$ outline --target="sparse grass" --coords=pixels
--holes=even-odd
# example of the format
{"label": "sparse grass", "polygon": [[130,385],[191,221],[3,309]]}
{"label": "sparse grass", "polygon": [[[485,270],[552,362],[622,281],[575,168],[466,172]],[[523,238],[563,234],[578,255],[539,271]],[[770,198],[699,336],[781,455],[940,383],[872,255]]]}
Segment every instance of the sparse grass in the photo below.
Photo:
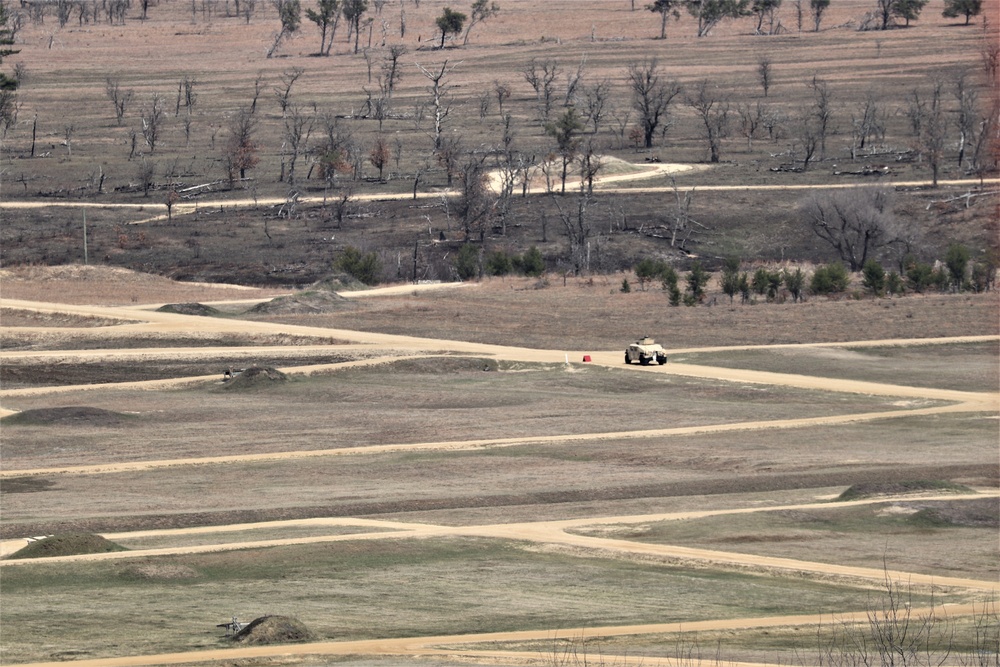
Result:
{"label": "sparse grass", "polygon": [[31,542],[26,546],[10,555],[9,559],[39,559],[52,557],[126,551],[126,547],[106,539],[102,536],[86,533],[69,533],[50,536]]}
{"label": "sparse grass", "polygon": [[[680,354],[673,356],[674,360],[689,363],[797,374],[890,383],[912,386],[981,391],[994,391],[1000,384],[1000,345],[995,342],[962,344],[882,347],[787,349]],[[901,364],[906,370],[901,374]]]}
{"label": "sparse grass", "polygon": [[[427,635],[544,627],[574,627],[829,611],[864,608],[866,591],[795,579],[762,578],[707,570],[689,570],[600,558],[580,558],[527,550],[515,544],[479,539],[441,539],[342,543],[142,560],[144,575],[137,576],[136,563],[44,564],[5,569],[5,662],[48,659],[52,644],[84,651],[91,657],[116,655],[124,645],[131,654],[218,647],[223,637],[212,626],[235,614],[248,619],[264,613],[296,615],[321,637],[343,639]],[[135,633],[136,618],[157,613],[160,621]],[[54,610],[46,601],[53,595],[61,602]],[[94,609],[93,596],[99,593],[104,603]]]}
{"label": "sparse grass", "polygon": [[[624,525],[582,529],[578,532],[647,542],[685,545],[728,551],[878,568],[884,561],[891,569],[947,575],[963,573],[988,581],[1000,576],[996,539],[1000,502],[995,497],[977,500],[935,501],[897,501],[854,508],[783,510],[762,513],[722,515],[698,519],[660,522],[635,526]],[[961,485],[941,483],[924,489],[930,491],[946,488],[957,492]],[[954,548],[956,543],[962,543],[961,551]]]}
{"label": "sparse grass", "polygon": [[971,491],[968,487],[945,480],[912,480],[902,482],[878,484],[880,483],[854,485],[846,490],[839,496],[838,500],[850,500],[888,495],[935,492],[948,493],[967,493]]}

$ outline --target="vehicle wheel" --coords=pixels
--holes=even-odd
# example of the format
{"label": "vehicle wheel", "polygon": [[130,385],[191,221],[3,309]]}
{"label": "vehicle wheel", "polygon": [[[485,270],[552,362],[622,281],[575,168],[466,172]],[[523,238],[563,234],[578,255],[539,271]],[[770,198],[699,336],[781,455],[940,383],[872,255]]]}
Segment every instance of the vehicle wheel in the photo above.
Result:
{"label": "vehicle wheel", "polygon": [[631,362],[630,358],[627,352],[626,351],[624,359],[624,363],[628,366]]}
{"label": "vehicle wheel", "polygon": [[664,365],[667,361],[667,356],[665,355],[661,355],[657,357],[657,363],[660,365]]}
{"label": "vehicle wheel", "polygon": [[646,358],[640,358],[640,364],[644,366],[649,365],[650,361],[650,359]]}

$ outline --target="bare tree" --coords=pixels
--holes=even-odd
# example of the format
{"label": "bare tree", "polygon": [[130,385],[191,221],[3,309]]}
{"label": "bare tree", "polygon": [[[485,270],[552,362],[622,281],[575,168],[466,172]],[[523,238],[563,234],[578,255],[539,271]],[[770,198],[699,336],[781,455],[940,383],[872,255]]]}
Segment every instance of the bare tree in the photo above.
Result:
{"label": "bare tree", "polygon": [[772,63],[771,58],[765,55],[759,59],[757,69],[758,79],[763,90],[764,96],[766,99],[773,80],[772,67]]}
{"label": "bare tree", "polygon": [[235,182],[237,175],[241,181],[246,178],[246,171],[253,168],[259,163],[258,148],[254,140],[256,125],[255,114],[251,105],[238,110],[228,123],[228,137],[224,148],[223,161],[230,186]]}
{"label": "bare tree", "polygon": [[154,95],[148,106],[144,106],[141,112],[141,117],[142,135],[151,152],[155,152],[156,146],[161,136],[164,120],[163,103],[162,98],[157,94]]}
{"label": "bare tree", "polygon": [[811,112],[808,110],[801,115],[794,129],[795,132],[792,153],[797,153],[800,149],[802,152],[803,171],[807,171],[811,162],[819,150],[820,136],[815,119]]}
{"label": "bare tree", "polygon": [[155,177],[156,165],[151,161],[147,161],[144,156],[141,161],[137,166],[137,173],[143,193],[144,197],[148,196],[149,191],[155,186]]}
{"label": "bare tree", "polygon": [[123,118],[134,95],[134,90],[130,89],[123,89],[117,77],[108,76],[106,79],[106,95],[113,104],[116,116],[117,124],[121,127]]}
{"label": "bare tree", "polygon": [[826,141],[828,135],[834,131],[832,120],[833,116],[831,94],[827,82],[814,76],[808,85],[814,92],[814,103],[812,112],[815,122],[815,127],[818,133],[820,160],[825,159]]}
{"label": "bare tree", "polygon": [[766,108],[762,107],[761,103],[757,102],[753,107],[749,104],[736,103],[736,111],[739,118],[739,126],[740,132],[747,140],[747,152],[752,151],[752,141],[756,137],[758,132],[763,126],[765,117],[767,113]]}
{"label": "bare tree", "polygon": [[474,232],[478,232],[479,240],[483,241],[486,225],[494,208],[495,203],[486,182],[487,176],[484,166],[486,155],[468,151],[460,162],[458,173],[460,190],[456,205],[456,211],[461,221],[465,241],[471,241]]}
{"label": "bare tree", "polygon": [[976,130],[979,123],[979,118],[976,110],[978,99],[978,93],[968,80],[966,72],[959,72],[955,77],[953,88],[953,93],[958,104],[957,112],[955,116],[955,124],[959,134],[957,163],[961,169],[965,159],[967,147],[975,145],[976,140]]}
{"label": "bare tree", "polygon": [[582,80],[586,63],[586,55],[584,55],[581,60],[575,72],[568,72],[566,76],[567,83],[566,88],[566,93],[564,99],[564,106],[570,106],[575,104],[576,98],[577,90]]}
{"label": "bare tree", "polygon": [[447,102],[446,98],[451,88],[450,84],[446,82],[445,78],[457,65],[448,66],[447,58],[440,66],[432,70],[428,69],[417,63],[418,68],[430,82],[428,90],[431,96],[434,113],[434,123],[433,134],[434,142],[433,146],[436,151],[442,147],[442,132],[443,124],[450,111],[450,106]]}
{"label": "bare tree", "polygon": [[721,142],[728,134],[728,126],[729,102],[718,92],[717,87],[711,85],[707,79],[699,81],[692,94],[687,96],[687,104],[693,108],[700,118],[705,129],[705,137],[709,145],[711,162],[716,163],[720,161]]}
{"label": "bare tree", "polygon": [[570,259],[573,265],[574,274],[578,275],[589,271],[589,241],[592,231],[591,225],[587,215],[591,197],[585,191],[581,190],[576,197],[575,212],[562,204],[559,197],[551,194],[551,199],[555,204],[568,239],[570,247]]}
{"label": "bare tree", "polygon": [[670,105],[681,92],[680,84],[675,81],[666,82],[661,80],[658,68],[658,61],[655,57],[631,63],[627,67],[627,78],[632,95],[633,107],[638,114],[643,133],[644,147],[651,148],[656,130],[668,115]]}
{"label": "bare tree", "polygon": [[593,133],[598,134],[600,124],[607,112],[607,107],[611,94],[611,84],[607,78],[590,86],[584,86],[581,92],[582,102],[581,106],[584,117],[588,123],[593,125]]}
{"label": "bare tree", "polygon": [[880,110],[877,100],[873,91],[869,91],[866,95],[865,101],[859,112],[852,115],[852,140],[851,149],[852,159],[856,159],[858,152],[862,150],[873,141],[881,141],[884,137],[886,120],[885,113]]}
{"label": "bare tree", "polygon": [[274,88],[273,93],[278,102],[283,117],[285,117],[289,106],[292,89],[297,81],[304,73],[304,69],[296,67],[284,71],[280,76],[281,86]]}
{"label": "bare tree", "polygon": [[494,83],[493,91],[498,103],[498,112],[502,118],[504,115],[503,106],[505,101],[511,97],[511,91],[509,86],[497,80]]}
{"label": "bare tree", "polygon": [[554,91],[554,82],[560,72],[557,62],[552,60],[539,61],[534,58],[522,72],[523,76],[535,92],[539,119],[543,122],[548,120],[551,110]]}
{"label": "bare tree", "polygon": [[905,226],[897,221],[892,208],[892,190],[882,187],[856,187],[813,193],[806,197],[799,208],[815,234],[828,243],[849,266],[851,271],[859,271],[874,253],[888,246],[901,245],[908,248],[911,241]]}
{"label": "bare tree", "polygon": [[940,167],[943,157],[948,125],[944,115],[943,104],[943,81],[937,79],[933,81],[930,96],[923,96],[917,88],[910,92],[905,113],[909,121],[915,147],[921,159],[926,159],[932,171],[933,186],[937,185]]}
{"label": "bare tree", "polygon": [[315,120],[315,114],[306,114],[299,106],[291,105],[285,118],[284,139],[283,145],[285,157],[282,172],[284,176],[284,168],[287,163],[287,182],[290,188],[295,186],[295,170],[297,162],[300,156],[307,152],[307,147],[313,128]]}

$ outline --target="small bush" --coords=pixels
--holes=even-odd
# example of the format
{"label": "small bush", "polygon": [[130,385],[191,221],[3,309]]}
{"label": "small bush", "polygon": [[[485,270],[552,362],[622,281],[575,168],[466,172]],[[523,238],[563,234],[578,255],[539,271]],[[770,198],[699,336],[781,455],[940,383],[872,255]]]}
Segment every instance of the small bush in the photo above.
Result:
{"label": "small bush", "polygon": [[692,265],[691,269],[687,277],[687,284],[690,295],[694,301],[700,301],[704,295],[704,289],[710,277],[710,275],[703,267],[700,261],[695,261]]}
{"label": "small bush", "polygon": [[511,257],[505,252],[501,250],[494,250],[487,257],[485,265],[485,271],[487,275],[496,276],[504,276],[509,274],[513,269],[513,262]]}
{"label": "small bush", "polygon": [[850,283],[850,276],[845,266],[839,262],[835,262],[818,268],[815,271],[810,282],[810,289],[814,294],[821,295],[826,295],[840,293],[844,292]]}
{"label": "small bush", "polygon": [[968,248],[961,244],[952,243],[948,248],[946,254],[945,261],[950,277],[950,283],[957,289],[962,289],[965,282],[966,273],[970,258],[970,253]]}
{"label": "small bush", "polygon": [[784,271],[784,284],[791,294],[794,302],[799,302],[805,281],[805,275],[800,268],[796,268],[794,272]]}
{"label": "small bush", "polygon": [[534,277],[539,277],[543,275],[545,271],[545,263],[541,253],[536,246],[531,246],[523,255],[514,259],[514,266],[518,271],[527,276]]}
{"label": "small bush", "polygon": [[903,294],[904,290],[904,283],[902,277],[894,270],[887,274],[885,282],[885,290],[891,295]]}
{"label": "small bush", "polygon": [[662,275],[667,266],[662,260],[647,258],[642,258],[635,267],[635,273],[640,285],[640,289],[644,290],[647,283]]}
{"label": "small bush", "polygon": [[881,296],[884,292],[886,280],[886,273],[880,263],[873,259],[869,259],[865,263],[862,269],[864,287],[868,289],[876,296]]}
{"label": "small bush", "polygon": [[462,280],[470,280],[479,276],[480,270],[479,258],[480,258],[479,248],[471,244],[466,244],[461,247],[455,259],[455,267],[459,277]]}
{"label": "small bush", "polygon": [[367,285],[374,285],[378,284],[382,270],[381,262],[375,252],[362,253],[359,249],[352,246],[346,246],[335,263],[336,267]]}
{"label": "small bush", "polygon": [[629,282],[627,278],[624,278],[620,290],[623,293],[631,293],[631,287]]}

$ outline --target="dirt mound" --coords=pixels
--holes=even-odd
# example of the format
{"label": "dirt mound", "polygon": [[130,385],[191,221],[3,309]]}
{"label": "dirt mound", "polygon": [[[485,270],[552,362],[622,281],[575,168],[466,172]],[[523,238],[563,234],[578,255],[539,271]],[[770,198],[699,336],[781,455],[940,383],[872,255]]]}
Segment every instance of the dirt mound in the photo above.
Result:
{"label": "dirt mound", "polygon": [[875,482],[857,484],[853,485],[843,492],[837,499],[841,501],[852,500],[887,495],[897,495],[909,493],[924,493],[928,492],[945,493],[974,493],[972,489],[963,485],[944,480],[915,480],[911,481]]}
{"label": "dirt mound", "polygon": [[244,390],[262,387],[266,387],[284,383],[288,381],[287,375],[276,369],[269,367],[264,367],[252,366],[235,375],[224,384],[224,389],[229,390]]}
{"label": "dirt mound", "polygon": [[69,406],[65,407],[30,409],[0,419],[0,423],[5,426],[22,425],[77,425],[100,426],[118,426],[130,420],[132,416],[103,409],[84,406]]}
{"label": "dirt mound", "polygon": [[67,533],[69,534],[54,535],[32,542],[25,547],[10,555],[10,559],[47,558],[52,557],[111,552],[126,551],[127,549],[99,535],[88,533]]}
{"label": "dirt mound", "polygon": [[157,312],[175,313],[177,314],[203,316],[217,316],[222,312],[215,308],[199,303],[194,302],[192,303],[166,304],[157,309]]}
{"label": "dirt mound", "polygon": [[315,282],[309,286],[308,290],[321,290],[337,292],[342,291],[355,291],[367,289],[370,287],[348,274],[342,272],[337,274],[331,274]]}
{"label": "dirt mound", "polygon": [[355,307],[351,302],[333,291],[319,289],[321,290],[309,290],[288,296],[278,297],[269,301],[258,304],[246,312],[252,314],[308,314],[336,312]]}
{"label": "dirt mound", "polygon": [[314,641],[316,637],[305,625],[295,618],[283,616],[265,616],[256,619],[231,638],[234,642],[260,645],[296,642]]}

